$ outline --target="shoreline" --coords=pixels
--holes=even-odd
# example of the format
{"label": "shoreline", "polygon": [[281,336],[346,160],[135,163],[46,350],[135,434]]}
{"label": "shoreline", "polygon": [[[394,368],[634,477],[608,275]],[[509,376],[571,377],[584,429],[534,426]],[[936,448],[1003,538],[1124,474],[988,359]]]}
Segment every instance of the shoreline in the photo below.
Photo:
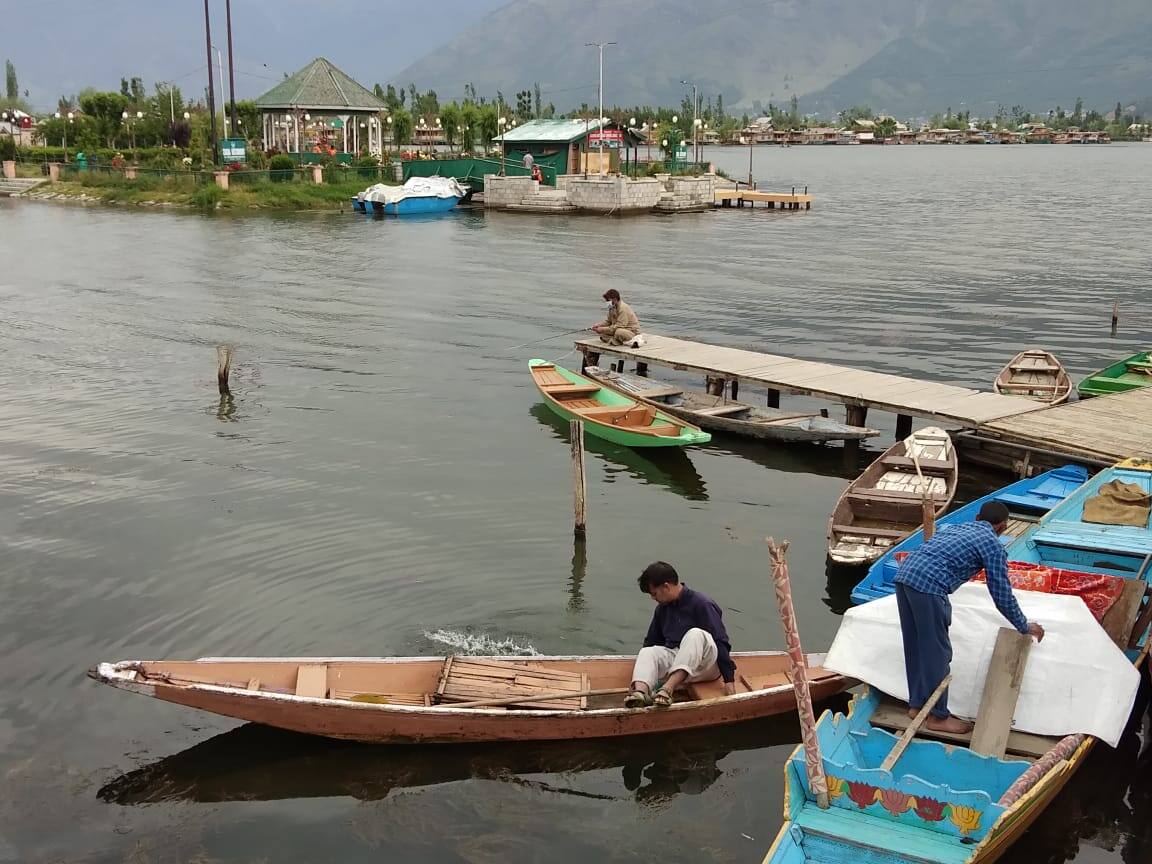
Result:
{"label": "shoreline", "polygon": [[306,186],[300,183],[293,188],[242,188],[225,191],[211,185],[192,191],[165,190],[154,188],[137,188],[128,183],[113,185],[89,185],[77,182],[59,181],[42,184],[12,197],[17,200],[72,204],[98,204],[108,206],[175,209],[208,212],[231,211],[318,212],[352,211],[349,201],[354,193],[337,186]]}

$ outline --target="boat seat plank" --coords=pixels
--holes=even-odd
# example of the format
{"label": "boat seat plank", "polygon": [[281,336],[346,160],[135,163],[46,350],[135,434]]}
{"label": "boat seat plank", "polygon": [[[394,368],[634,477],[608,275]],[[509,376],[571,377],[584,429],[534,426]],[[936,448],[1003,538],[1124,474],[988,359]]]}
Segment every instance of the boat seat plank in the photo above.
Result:
{"label": "boat seat plank", "polygon": [[[953,461],[919,458],[919,464],[922,472],[926,474],[933,472],[950,473],[953,469],[954,465]],[[884,465],[896,468],[906,468],[915,471],[915,462],[910,457],[902,456],[883,456],[882,460]]]}
{"label": "boat seat plank", "polygon": [[651,434],[664,437],[676,437],[681,434],[682,428],[671,424],[654,424],[644,430]]}
{"label": "boat seat plank", "polygon": [[692,408],[693,413],[718,417],[742,413],[746,412],[750,410],[750,406],[739,404],[729,404],[703,408]]}
{"label": "boat seat plank", "polygon": [[[499,700],[533,696],[567,690],[578,694],[587,676],[581,673],[511,662],[474,661],[466,657],[455,657],[442,678],[438,693],[439,701],[444,704],[485,700]],[[573,710],[587,707],[587,697],[574,697],[510,704],[506,707],[517,705],[544,710]]]}
{"label": "boat seat plank", "polygon": [[298,669],[295,695],[304,697],[319,698],[327,698],[327,677],[328,669],[327,665],[300,665]]}
{"label": "boat seat plank", "polygon": [[972,752],[1001,759],[1005,753],[1032,639],[1028,634],[1023,634],[1011,628],[1001,628],[998,633],[986,676],[970,746]]}
{"label": "boat seat plank", "polygon": [[882,538],[901,538],[908,534],[911,529],[901,530],[867,527],[844,524],[834,524],[832,527],[833,532],[837,534],[853,536],[872,536]]}
{"label": "boat seat plank", "polygon": [[[1042,756],[1058,742],[1060,738],[1013,731],[1008,734],[1005,759],[1010,759],[1014,757],[1033,759]],[[903,731],[912,721],[907,715],[907,704],[893,700],[884,700],[871,717],[871,725],[878,728]],[[933,730],[922,727],[916,737],[921,738],[929,738],[967,745],[971,738],[971,732],[961,735]]]}
{"label": "boat seat plank", "polygon": [[[912,504],[917,503],[925,496],[920,492],[898,490],[876,489],[851,489],[845,493],[847,498],[867,501],[894,502]],[[945,497],[937,489],[929,492],[929,498],[940,498]]]}
{"label": "boat seat plank", "polygon": [[598,385],[587,385],[566,383],[562,385],[545,386],[544,392],[550,396],[556,397],[563,396],[588,396],[598,392],[602,388]]}

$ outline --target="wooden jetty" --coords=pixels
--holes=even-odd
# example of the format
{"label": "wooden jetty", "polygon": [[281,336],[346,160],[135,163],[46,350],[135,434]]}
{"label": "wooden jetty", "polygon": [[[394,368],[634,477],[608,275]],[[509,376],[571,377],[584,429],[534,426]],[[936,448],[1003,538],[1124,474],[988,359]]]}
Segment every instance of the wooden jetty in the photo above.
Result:
{"label": "wooden jetty", "polygon": [[958,448],[978,451],[974,460],[1027,473],[1034,467],[1057,465],[1069,460],[1095,465],[1110,464],[1133,455],[1152,458],[1152,437],[1145,431],[1152,427],[1152,388],[1051,407],[1020,396],[1002,395],[954,385],[670,337],[647,335],[644,347],[610,346],[593,339],[578,340],[575,347],[584,353],[585,365],[595,365],[603,354],[634,362],[639,374],[646,374],[649,363],[702,373],[708,381],[710,392],[721,393],[726,387],[734,400],[743,384],[766,388],[769,407],[779,407],[782,392],[844,404],[849,425],[864,426],[869,408],[897,414],[896,433],[899,439],[911,434],[913,417],[930,420],[947,428],[965,430],[957,439]]}
{"label": "wooden jetty", "polygon": [[726,188],[715,190],[715,202],[717,206],[724,207],[736,206],[743,207],[747,201],[752,208],[757,203],[765,204],[770,208],[778,207],[788,210],[810,210],[813,199],[813,195],[806,193],[797,193],[794,188],[791,193],[762,191],[753,189]]}

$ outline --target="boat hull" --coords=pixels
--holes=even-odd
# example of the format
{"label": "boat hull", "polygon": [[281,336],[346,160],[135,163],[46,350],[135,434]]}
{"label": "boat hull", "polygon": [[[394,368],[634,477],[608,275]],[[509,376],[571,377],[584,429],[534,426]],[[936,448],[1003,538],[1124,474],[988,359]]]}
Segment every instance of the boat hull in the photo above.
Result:
{"label": "boat hull", "polygon": [[366,214],[405,215],[427,214],[447,212],[455,208],[461,199],[453,197],[444,198],[433,196],[421,196],[406,198],[398,202],[387,203],[367,201],[355,196],[351,199],[353,211]]}
{"label": "boat hull", "polygon": [[1129,364],[1135,364],[1137,369],[1150,366],[1152,362],[1152,352],[1141,352],[1109,366],[1085,378],[1078,386],[1078,393],[1082,398],[1119,393],[1152,385],[1152,375],[1144,371],[1133,371]]}
{"label": "boat hull", "polygon": [[[624,446],[639,448],[679,447],[688,445],[708,443],[711,439],[710,434],[659,409],[655,411],[651,423],[641,426],[627,426],[604,422],[586,413],[590,406],[581,400],[574,404],[558,398],[550,385],[543,385],[538,375],[545,370],[553,370],[575,387],[586,385],[597,390],[587,395],[596,408],[622,408],[649,404],[630,396],[621,394],[595,381],[544,361],[535,359],[529,362],[535,383],[548,408],[563,419],[583,421],[586,432],[604,440]],[[677,435],[652,434],[648,429],[669,424],[680,430]]]}
{"label": "boat hull", "polygon": [[1071,380],[1063,366],[1054,355],[1041,349],[1029,349],[1018,354],[1001,370],[994,383],[994,391],[1003,395],[1022,396],[1047,405],[1061,404],[1069,398],[1072,387]]}
{"label": "boat hull", "polygon": [[[345,699],[297,696],[292,692],[253,691],[243,686],[159,679],[156,669],[170,669],[187,678],[207,679],[222,676],[240,681],[289,682],[301,666],[327,665],[329,681],[341,674],[346,678],[367,674],[363,668],[402,664],[405,679],[435,683],[446,657],[421,658],[288,658],[277,660],[254,658],[216,658],[193,661],[138,661],[99,665],[88,674],[102,683],[194,709],[307,734],[372,743],[452,743],[586,739],[652,734],[727,725],[795,710],[793,686],[785,680],[767,689],[677,703],[669,708],[627,709],[620,707],[578,710],[544,710],[379,704]],[[590,672],[593,683],[626,683],[632,668],[632,656],[534,658],[530,657],[466,658],[476,660],[550,663],[551,667]],[[781,680],[789,660],[784,652],[737,652],[732,655],[739,668],[779,671]],[[827,699],[855,684],[854,680],[834,674],[811,682],[813,699]],[[822,663],[822,655],[809,655],[810,664]]]}

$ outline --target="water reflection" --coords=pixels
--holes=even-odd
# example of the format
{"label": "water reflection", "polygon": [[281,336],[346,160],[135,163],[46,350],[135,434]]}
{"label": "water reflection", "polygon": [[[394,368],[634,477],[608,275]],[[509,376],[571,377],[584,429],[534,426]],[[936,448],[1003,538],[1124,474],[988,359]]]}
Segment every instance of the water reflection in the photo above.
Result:
{"label": "water reflection", "polygon": [[571,565],[571,577],[569,585],[569,591],[570,597],[568,607],[571,612],[581,612],[584,607],[584,600],[582,587],[587,574],[587,542],[586,535],[576,535],[574,539],[573,554]]}
{"label": "water reflection", "polygon": [[[718,763],[731,753],[795,743],[799,733],[794,713],[719,729],[615,740],[445,746],[372,746],[302,735],[249,723],[111,780],[96,793],[106,803],[134,805],[176,801],[207,803],[337,797],[379,801],[398,790],[476,779],[498,780],[551,792],[589,796],[585,791],[574,789],[572,774],[620,769],[621,791],[597,797],[630,798],[645,806],[660,807],[679,795],[702,794],[725,773]],[[842,697],[824,704],[842,709]]]}
{"label": "water reflection", "polygon": [[[653,448],[643,451],[614,444],[586,434],[586,451],[597,455],[605,462],[607,474],[623,472],[647,484],[663,486],[691,501],[708,501],[707,486],[683,448]],[[555,438],[569,442],[569,422],[553,413],[544,403],[538,403],[529,410],[533,417],[551,430]]]}

